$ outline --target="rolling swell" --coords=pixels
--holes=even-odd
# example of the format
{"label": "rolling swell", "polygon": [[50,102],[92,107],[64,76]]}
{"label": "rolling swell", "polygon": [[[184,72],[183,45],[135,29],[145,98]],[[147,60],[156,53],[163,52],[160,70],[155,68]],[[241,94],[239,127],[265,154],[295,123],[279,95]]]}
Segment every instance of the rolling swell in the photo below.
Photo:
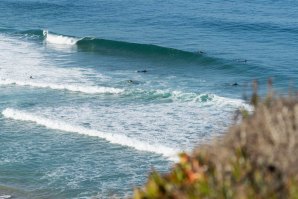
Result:
{"label": "rolling swell", "polygon": [[[69,40],[76,41],[72,43],[77,46],[78,50],[82,51],[93,52],[105,55],[117,56],[134,57],[152,59],[156,60],[181,61],[191,63],[197,63],[227,65],[227,60],[207,56],[206,54],[200,51],[196,52],[192,52],[178,49],[165,47],[152,44],[145,44],[122,41],[111,40],[99,38],[87,37],[82,37],[82,38],[71,36],[63,35],[39,29],[31,30],[17,32],[20,34],[32,37],[36,37],[42,40],[45,40],[50,43],[63,45],[69,45],[70,42],[63,43],[63,41],[55,42],[60,38],[64,38],[65,41]],[[47,37],[52,37],[51,41],[47,40]],[[55,36],[57,40],[53,39]],[[47,32],[47,34],[43,33]]]}
{"label": "rolling swell", "polygon": [[158,46],[159,45],[147,44],[133,43],[122,41],[117,41],[104,39],[92,38],[83,38],[76,43],[79,49],[90,51],[94,51],[99,52],[105,54],[130,55],[137,55],[146,57],[150,57],[155,56],[153,57],[175,58],[186,59],[188,60],[215,61],[210,58],[206,57],[201,54],[192,52],[185,51],[177,49]]}
{"label": "rolling swell", "polygon": [[188,51],[151,44],[146,44],[112,40],[89,37],[78,37],[59,34],[40,29],[33,29],[35,30],[17,31],[14,34],[25,36],[55,45],[76,46],[77,51],[90,52],[102,55],[130,58],[152,61],[166,65],[187,67],[188,66],[195,66],[204,67],[208,69],[230,70],[234,73],[250,73],[255,66],[245,63],[240,63],[234,60],[228,60],[220,58],[208,56],[208,55],[201,51],[195,52]]}

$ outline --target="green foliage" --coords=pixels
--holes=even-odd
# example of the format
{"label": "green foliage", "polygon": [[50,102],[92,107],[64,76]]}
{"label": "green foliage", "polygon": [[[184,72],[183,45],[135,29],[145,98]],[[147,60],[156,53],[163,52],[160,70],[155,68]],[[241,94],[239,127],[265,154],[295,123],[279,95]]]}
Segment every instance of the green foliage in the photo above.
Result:
{"label": "green foliage", "polygon": [[134,199],[149,199],[160,198],[183,199],[191,199],[198,198],[205,199],[252,198],[264,199],[271,198],[285,198],[298,199],[298,156],[296,155],[298,151],[298,105],[297,98],[280,99],[266,98],[262,103],[258,101],[258,96],[252,101],[256,105],[254,114],[249,117],[244,114],[242,123],[231,127],[229,131],[221,140],[217,140],[211,145],[202,146],[189,155],[185,153],[180,154],[180,160],[167,175],[162,175],[154,171],[150,176],[146,185],[142,188],[135,189],[134,194]]}

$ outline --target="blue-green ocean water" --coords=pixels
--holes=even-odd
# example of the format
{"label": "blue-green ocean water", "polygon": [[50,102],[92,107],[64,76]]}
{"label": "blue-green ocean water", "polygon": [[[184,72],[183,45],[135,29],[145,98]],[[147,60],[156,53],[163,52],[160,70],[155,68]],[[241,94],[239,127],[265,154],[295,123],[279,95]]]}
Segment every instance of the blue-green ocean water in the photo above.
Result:
{"label": "blue-green ocean water", "polygon": [[123,198],[131,195],[134,186],[142,186],[152,168],[164,173],[169,170],[177,158],[176,154],[180,151],[189,151],[198,144],[207,142],[214,137],[221,135],[233,120],[234,111],[240,108],[252,109],[243,98],[244,94],[249,94],[251,81],[259,80],[261,93],[265,92],[266,81],[272,77],[276,91],[283,94],[298,85],[298,1],[273,1],[269,0],[251,1],[203,1],[115,0],[0,0],[0,197],[6,194],[16,198],[107,198],[113,196]]}

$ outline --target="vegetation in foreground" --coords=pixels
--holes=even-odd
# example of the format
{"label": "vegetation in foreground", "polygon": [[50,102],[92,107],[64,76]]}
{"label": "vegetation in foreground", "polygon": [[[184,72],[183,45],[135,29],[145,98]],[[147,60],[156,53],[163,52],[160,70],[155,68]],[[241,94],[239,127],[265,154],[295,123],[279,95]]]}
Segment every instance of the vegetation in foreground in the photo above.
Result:
{"label": "vegetation in foreground", "polygon": [[278,99],[268,96],[264,102],[259,103],[255,94],[252,99],[255,106],[255,112],[251,115],[243,114],[243,119],[241,123],[231,127],[225,136],[209,145],[201,146],[189,155],[185,153],[180,154],[180,162],[176,164],[170,173],[164,175],[154,172],[150,175],[148,181],[144,187],[135,189],[133,199],[140,199],[163,198],[179,199],[194,198],[235,198],[239,199],[244,198],[260,199],[265,198],[298,198],[298,101],[297,97],[278,98]]}

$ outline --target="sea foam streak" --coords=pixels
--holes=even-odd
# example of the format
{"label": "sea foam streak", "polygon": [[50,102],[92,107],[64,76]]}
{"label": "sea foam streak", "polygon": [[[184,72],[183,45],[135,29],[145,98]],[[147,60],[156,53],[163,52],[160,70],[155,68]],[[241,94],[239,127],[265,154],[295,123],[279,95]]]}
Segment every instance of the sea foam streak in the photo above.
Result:
{"label": "sea foam streak", "polygon": [[25,86],[29,86],[37,88],[48,88],[56,90],[66,90],[76,92],[80,92],[90,94],[105,94],[103,93],[110,94],[118,94],[124,91],[123,89],[113,88],[107,87],[89,86],[69,85],[62,85],[50,83],[46,83],[30,81],[19,81],[6,79],[2,80],[4,79],[0,80],[0,85],[14,85]]}
{"label": "sea foam streak", "polygon": [[176,156],[179,152],[174,149],[167,147],[143,142],[136,139],[119,134],[106,133],[96,130],[86,128],[81,126],[69,124],[62,121],[54,120],[43,117],[26,112],[10,108],[5,109],[1,112],[5,117],[17,120],[34,122],[38,124],[46,127],[50,129],[61,130],[61,131],[72,132],[85,135],[98,137],[106,140],[111,143],[134,148],[141,151],[145,151],[160,154],[172,160],[176,160]]}
{"label": "sea foam streak", "polygon": [[44,29],[43,34],[45,38],[46,42],[54,44],[72,45],[75,45],[77,41],[81,40],[78,38],[65,36],[61,35],[57,35],[50,33],[46,30],[45,31]]}
{"label": "sea foam streak", "polygon": [[9,195],[2,195],[1,194],[0,199],[9,199],[13,196]]}

